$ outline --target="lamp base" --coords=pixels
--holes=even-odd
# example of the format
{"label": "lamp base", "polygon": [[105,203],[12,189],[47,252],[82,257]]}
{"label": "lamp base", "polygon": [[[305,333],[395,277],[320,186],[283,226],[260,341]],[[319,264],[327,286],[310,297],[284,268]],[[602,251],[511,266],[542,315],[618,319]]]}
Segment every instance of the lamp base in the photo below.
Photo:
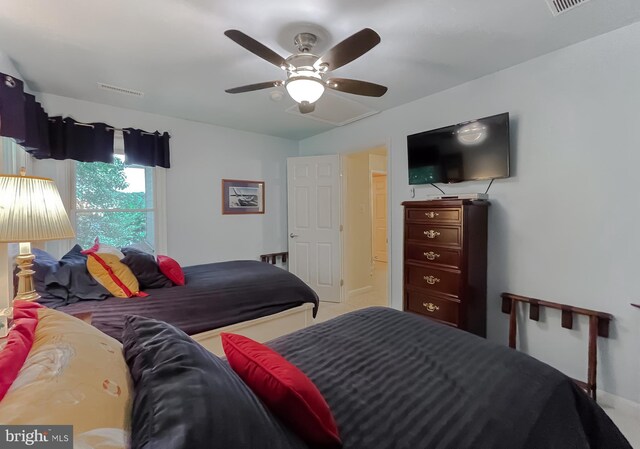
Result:
{"label": "lamp base", "polygon": [[35,290],[33,280],[33,276],[35,273],[32,269],[35,256],[29,252],[25,254],[19,254],[16,258],[17,267],[21,270],[17,273],[18,279],[18,288],[14,300],[19,300],[34,301],[40,298],[40,296]]}

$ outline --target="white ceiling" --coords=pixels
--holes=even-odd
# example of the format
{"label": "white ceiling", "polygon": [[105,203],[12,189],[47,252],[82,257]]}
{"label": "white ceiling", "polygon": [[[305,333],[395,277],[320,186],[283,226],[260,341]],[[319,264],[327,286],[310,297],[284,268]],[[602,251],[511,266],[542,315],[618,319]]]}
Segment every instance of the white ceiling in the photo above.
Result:
{"label": "white ceiling", "polygon": [[[283,78],[283,71],[243,49],[222,34],[227,28],[239,29],[286,57],[294,51],[293,36],[300,31],[313,31],[321,37],[315,51],[319,54],[360,29],[370,27],[379,33],[383,42],[361,58],[335,71],[334,76],[367,80],[390,87],[383,98],[368,98],[339,93],[380,112],[640,20],[640,0],[593,0],[554,19],[544,0],[318,0],[314,1],[252,0],[64,0],[0,0],[0,50],[8,54],[33,90],[294,139],[304,138],[330,129],[331,125],[285,112],[294,103],[286,94],[281,102],[271,101],[269,93],[280,88],[233,95],[224,93],[225,88]],[[97,81],[145,92],[142,98],[129,97],[97,89]]]}

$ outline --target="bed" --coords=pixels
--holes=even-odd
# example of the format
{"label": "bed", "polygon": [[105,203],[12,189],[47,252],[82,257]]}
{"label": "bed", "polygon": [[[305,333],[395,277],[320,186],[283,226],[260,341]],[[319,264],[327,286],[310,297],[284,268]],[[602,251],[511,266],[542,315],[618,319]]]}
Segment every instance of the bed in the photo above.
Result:
{"label": "bed", "polygon": [[120,298],[110,297],[103,300],[83,300],[70,304],[61,299],[48,296],[39,301],[45,305],[72,315],[90,314],[91,324],[115,339],[120,340],[124,322],[124,315],[139,315],[166,321],[181,329],[214,353],[222,354],[219,335],[223,331],[241,333],[259,341],[266,341],[308,326],[312,323],[318,307],[318,298],[315,292],[296,276],[276,266],[256,261],[245,260],[206,264],[184,267],[186,285],[146,290],[147,297]]}
{"label": "bed", "polygon": [[[276,339],[267,344],[304,372],[314,382],[335,418],[344,449],[529,449],[552,448],[591,449],[632,449],[628,442],[599,406],[562,373],[526,355],[453,328],[406,313],[385,308],[373,308],[356,311]],[[237,376],[226,361],[211,354],[178,329],[160,321],[135,316],[126,318],[124,346],[91,326],[55,310],[17,304],[15,334],[29,336],[29,319],[37,319],[31,349],[22,364],[19,373],[10,374],[0,350],[0,369],[14,379],[5,396],[0,390],[0,423],[21,425],[73,424],[75,447],[205,449],[310,449],[297,432],[275,417],[274,412]],[[289,412],[300,415],[301,408]]]}
{"label": "bed", "polygon": [[340,429],[344,448],[397,448],[506,449],[573,448],[632,449],[629,444],[601,408],[567,376],[527,355],[439,323],[415,315],[382,308],[370,308],[348,314],[272,341],[268,345],[304,371],[317,386],[330,406]]}

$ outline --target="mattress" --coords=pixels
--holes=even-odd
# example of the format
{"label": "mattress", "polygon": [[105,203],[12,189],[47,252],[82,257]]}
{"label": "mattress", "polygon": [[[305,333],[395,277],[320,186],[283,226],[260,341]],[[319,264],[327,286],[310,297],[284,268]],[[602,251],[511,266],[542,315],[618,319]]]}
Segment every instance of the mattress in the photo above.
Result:
{"label": "mattress", "polygon": [[357,311],[274,340],[269,345],[303,370],[318,387],[333,411],[346,449],[366,448],[385,449],[488,449],[581,448],[631,449],[630,445],[600,407],[587,396],[572,380],[553,368],[527,355],[459,330],[411,314],[384,308],[372,308]]}
{"label": "mattress", "polygon": [[102,301],[86,300],[68,305],[48,303],[49,307],[71,314],[91,312],[92,316],[92,325],[120,341],[125,315],[138,315],[165,321],[192,335],[225,326],[274,314],[308,303],[314,304],[314,316],[317,311],[318,299],[317,294],[301,280],[287,271],[266,263],[254,261],[232,261],[184,267],[186,286],[145,290],[149,297],[119,298],[112,297]]}

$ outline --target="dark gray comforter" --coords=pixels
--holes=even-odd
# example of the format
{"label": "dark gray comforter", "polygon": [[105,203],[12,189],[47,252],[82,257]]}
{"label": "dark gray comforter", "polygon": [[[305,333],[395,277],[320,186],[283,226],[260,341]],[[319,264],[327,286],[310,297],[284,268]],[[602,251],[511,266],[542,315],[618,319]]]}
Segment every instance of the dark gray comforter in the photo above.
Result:
{"label": "dark gray comforter", "polygon": [[303,370],[316,384],[333,410],[346,449],[596,449],[632,449],[629,444],[599,406],[562,373],[526,355],[458,330],[410,314],[382,308],[373,308],[354,312],[275,340],[270,345]]}
{"label": "dark gray comforter", "polygon": [[186,286],[145,290],[150,296],[142,298],[110,298],[100,301],[87,299],[67,306],[62,300],[48,299],[45,305],[70,314],[92,312],[92,325],[120,341],[124,323],[124,317],[128,315],[138,315],[167,322],[179,328],[189,335],[273,314],[308,303],[314,303],[314,317],[318,306],[318,296],[304,282],[289,272],[270,264],[256,261],[232,261],[184,267]]}

